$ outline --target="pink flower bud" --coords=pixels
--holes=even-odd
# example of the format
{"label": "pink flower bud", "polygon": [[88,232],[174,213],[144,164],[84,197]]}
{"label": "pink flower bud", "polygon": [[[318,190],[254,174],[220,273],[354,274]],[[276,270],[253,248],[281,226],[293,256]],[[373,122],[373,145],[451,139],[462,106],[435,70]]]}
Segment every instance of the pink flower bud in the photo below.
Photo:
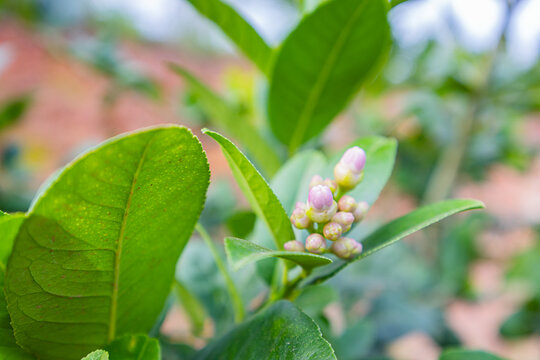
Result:
{"label": "pink flower bud", "polygon": [[325,185],[329,187],[334,195],[337,189],[337,183],[333,180],[328,178],[324,180],[323,185]]}
{"label": "pink flower bud", "polygon": [[353,213],[355,220],[355,222],[359,222],[359,221],[363,220],[368,210],[369,206],[370,205],[366,202],[364,201],[358,203],[356,208]]}
{"label": "pink flower bud", "polygon": [[293,240],[286,242],[284,245],[284,249],[287,251],[300,252],[304,252],[304,246],[300,241]]}
{"label": "pink flower bud", "polygon": [[349,212],[353,212],[356,208],[357,204],[354,198],[350,196],[346,195],[345,195],[340,198],[340,199],[338,203],[338,207],[339,211]]}
{"label": "pink flower bud", "polygon": [[334,168],[334,176],[337,184],[344,189],[349,190],[354,188],[358,184],[362,181],[364,175],[363,171],[359,172],[358,173],[350,169],[350,167],[340,161]]}
{"label": "pink flower bud", "polygon": [[329,221],[336,214],[337,210],[337,203],[333,200],[331,207],[327,210],[323,211],[319,211],[313,208],[314,207],[309,207],[306,212],[307,215],[313,222],[318,223],[325,223]]}
{"label": "pink flower bud", "polygon": [[325,252],[326,248],[326,242],[324,238],[319,234],[314,233],[308,236],[306,240],[306,249],[310,252],[319,254]]}
{"label": "pink flower bud", "polygon": [[297,228],[300,229],[305,229],[309,227],[311,222],[309,218],[306,214],[305,210],[298,208],[296,208],[293,212],[290,219],[292,224]]}
{"label": "pink flower bud", "polygon": [[333,196],[332,192],[328,186],[322,185],[317,185],[310,189],[308,197],[308,203],[310,207],[317,211],[325,211],[331,208],[333,201]]}
{"label": "pink flower bud", "polygon": [[295,207],[295,209],[307,210],[307,205],[305,203],[301,202],[296,202]]}
{"label": "pink flower bud", "polygon": [[366,160],[366,155],[364,150],[357,146],[349,148],[344,154],[340,160],[340,162],[348,166],[352,171],[356,173],[360,173],[364,168]]}
{"label": "pink flower bud", "polygon": [[354,240],[354,239],[343,237],[332,243],[331,247],[331,251],[337,256],[344,259],[350,259],[362,252],[362,245]]}
{"label": "pink flower bud", "polygon": [[319,175],[314,175],[311,180],[309,186],[310,189],[314,187],[314,186],[321,185],[323,184],[323,180],[321,176]]}
{"label": "pink flower bud", "polygon": [[352,214],[353,213],[340,211],[341,212],[337,212],[332,218],[331,221],[338,224],[342,227],[342,232],[344,233],[350,230],[351,226],[355,219],[354,215]]}
{"label": "pink flower bud", "polygon": [[329,222],[331,223],[326,224],[323,229],[323,233],[326,238],[332,241],[334,241],[340,238],[342,234],[343,230],[341,225],[334,222]]}

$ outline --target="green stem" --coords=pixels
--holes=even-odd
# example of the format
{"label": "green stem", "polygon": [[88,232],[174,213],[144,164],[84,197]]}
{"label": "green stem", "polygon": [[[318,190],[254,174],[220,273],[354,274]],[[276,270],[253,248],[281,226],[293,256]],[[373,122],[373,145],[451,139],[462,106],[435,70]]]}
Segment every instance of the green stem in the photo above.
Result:
{"label": "green stem", "polygon": [[238,323],[242,321],[245,315],[244,307],[242,299],[229,273],[227,268],[224,263],[213,241],[207,232],[201,224],[197,222],[195,229],[200,235],[210,250],[218,268],[225,280],[227,288],[233,304],[235,315],[235,322]]}

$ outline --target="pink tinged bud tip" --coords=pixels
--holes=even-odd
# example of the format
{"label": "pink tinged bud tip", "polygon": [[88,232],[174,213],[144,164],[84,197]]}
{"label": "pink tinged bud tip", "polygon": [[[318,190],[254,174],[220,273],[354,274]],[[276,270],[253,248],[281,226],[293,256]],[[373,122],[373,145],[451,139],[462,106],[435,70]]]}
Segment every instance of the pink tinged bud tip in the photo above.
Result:
{"label": "pink tinged bud tip", "polygon": [[329,222],[331,223],[326,224],[323,229],[323,233],[326,238],[332,241],[338,240],[341,237],[343,230],[341,225],[334,222]]}
{"label": "pink tinged bud tip", "polygon": [[325,211],[331,208],[334,200],[333,195],[331,190],[328,186],[322,185],[317,185],[310,189],[308,197],[308,203],[310,207],[317,211]]}
{"label": "pink tinged bud tip", "polygon": [[354,257],[362,252],[362,245],[354,240],[354,239],[343,237],[332,243],[331,250],[335,255],[343,259],[350,259]]}
{"label": "pink tinged bud tip", "polygon": [[337,210],[337,202],[333,201],[331,206],[329,209],[322,211],[317,210],[310,206],[307,210],[306,213],[307,215],[313,222],[321,224],[322,223],[326,223],[336,214]]}
{"label": "pink tinged bud tip", "polygon": [[323,180],[321,176],[317,175],[314,175],[311,180],[309,186],[310,189],[318,185],[322,185],[323,184]]}
{"label": "pink tinged bud tip", "polygon": [[353,171],[349,166],[341,162],[339,162],[334,168],[334,175],[336,183],[341,187],[348,190],[353,188],[362,181],[364,175],[364,171],[357,172]]}
{"label": "pink tinged bud tip", "polygon": [[305,210],[298,208],[296,208],[293,212],[290,219],[292,224],[297,228],[300,229],[305,229],[309,227],[311,223],[311,221],[307,215],[306,214]]}
{"label": "pink tinged bud tip", "polygon": [[300,241],[293,240],[286,242],[284,245],[284,249],[287,251],[300,252],[304,252],[304,246]]}
{"label": "pink tinged bud tip", "polygon": [[355,221],[356,222],[363,220],[366,215],[369,208],[369,204],[367,202],[363,201],[358,203],[356,208],[353,213]]}
{"label": "pink tinged bud tip", "polygon": [[350,148],[345,152],[340,161],[342,163],[346,165],[355,173],[360,173],[364,168],[366,160],[366,155],[364,150],[357,146]]}
{"label": "pink tinged bud tip", "polygon": [[343,195],[340,199],[338,203],[338,207],[339,211],[350,212],[354,212],[357,206],[357,204],[354,198],[348,195]]}
{"label": "pink tinged bud tip", "polygon": [[341,211],[339,212],[338,212],[332,217],[331,221],[338,224],[342,227],[342,232],[344,233],[350,230],[351,226],[355,220],[355,218],[353,214],[349,212],[345,212]]}
{"label": "pink tinged bud tip", "polygon": [[326,242],[324,238],[319,234],[310,234],[306,239],[306,248],[308,252],[320,254],[325,252],[326,248]]}
{"label": "pink tinged bud tip", "polygon": [[296,202],[295,207],[295,209],[307,210],[307,206],[306,203],[300,202]]}

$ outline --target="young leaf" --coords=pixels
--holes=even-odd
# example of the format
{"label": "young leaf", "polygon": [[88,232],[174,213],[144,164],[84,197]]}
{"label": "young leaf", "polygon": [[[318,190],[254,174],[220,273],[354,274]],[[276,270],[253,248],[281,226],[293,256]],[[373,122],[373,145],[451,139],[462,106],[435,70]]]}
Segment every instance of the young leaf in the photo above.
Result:
{"label": "young leaf", "polygon": [[[447,217],[457,213],[469,210],[485,208],[483,203],[477,200],[457,199],[452,199],[425,206],[390,222],[380,227],[361,241],[363,246],[363,252],[352,261],[358,261],[394,243],[407,236]],[[335,263],[331,266],[325,267],[321,271],[314,274],[304,281],[304,285],[307,285],[320,283],[334,276],[351,262],[340,261]]]}
{"label": "young leaf", "polygon": [[272,50],[263,39],[249,23],[231,6],[220,0],[188,0],[199,12],[220,27],[223,31],[237,46],[263,73],[267,72],[269,63],[272,56]]}
{"label": "young leaf", "polygon": [[150,338],[145,335],[129,335],[118,338],[109,345],[106,348],[112,360],[118,359],[125,360],[161,360],[161,352],[158,340]]}
{"label": "young leaf", "polygon": [[9,311],[18,344],[44,359],[76,359],[126,333],[147,332],[151,329],[170,291],[177,260],[192,232],[196,221],[202,209],[209,180],[208,164],[200,143],[187,129],[175,126],[162,126],[115,138],[81,157],[68,166],[36,203],[21,226],[7,268],[5,287]]}
{"label": "young leaf", "polygon": [[389,44],[389,29],[386,18],[386,5],[384,0],[341,0],[326,2],[306,17],[284,42],[276,58],[270,82],[268,105],[269,119],[272,130],[278,139],[289,146],[292,153],[302,144],[320,133],[347,104],[363,82],[386,52]]}
{"label": "young leaf", "polygon": [[223,99],[204,84],[191,73],[177,65],[171,63],[172,70],[183,78],[188,84],[191,89],[198,95],[203,106],[208,113],[213,124],[234,138],[244,147],[247,152],[261,168],[264,173],[271,177],[279,169],[281,162],[273,147],[268,142],[248,120],[244,118]]}
{"label": "young leaf", "polygon": [[107,351],[101,350],[97,350],[89,354],[80,360],[109,360],[109,353],[108,355]]}
{"label": "young leaf", "polygon": [[198,336],[202,333],[206,316],[205,309],[196,296],[191,293],[180,281],[176,280],[175,282],[174,289],[178,299],[182,307],[187,314],[190,319],[192,327],[191,330],[194,335]]}
{"label": "young leaf", "polygon": [[341,152],[330,160],[330,169],[328,169],[328,176],[332,176],[334,167],[345,151],[347,149],[354,146],[360,146],[366,153],[366,162],[364,170],[365,177],[357,187],[347,194],[360,201],[366,201],[371,205],[376,201],[392,173],[394,165],[397,149],[397,142],[395,139],[376,136],[372,136],[359,139],[351,144]]}
{"label": "young leaf", "polygon": [[228,237],[225,240],[225,247],[228,259],[233,268],[237,270],[247,264],[256,261],[269,258],[280,258],[291,261],[305,268],[309,269],[320,266],[326,265],[332,263],[332,260],[323,256],[304,252],[278,251],[274,251],[242,239]]}
{"label": "young leaf", "polygon": [[446,351],[440,356],[439,360],[505,360],[499,357],[482,351],[462,350],[450,350]]}
{"label": "young leaf", "polygon": [[234,329],[216,341],[210,344],[195,356],[193,360],[228,359],[238,359],[253,360],[263,358],[269,360],[287,359],[292,360],[325,360],[336,359],[334,352],[329,343],[323,338],[321,333],[314,321],[289,302],[285,301],[279,301],[270,307]]}
{"label": "young leaf", "polygon": [[236,180],[251,206],[257,215],[264,220],[273,237],[276,247],[281,250],[285,242],[294,239],[294,234],[287,214],[266,181],[249,160],[238,149],[233,143],[218,133],[205,129],[204,128],[203,133],[213,138],[221,147]]}
{"label": "young leaf", "polygon": [[5,271],[8,258],[12,248],[13,242],[24,219],[24,215],[16,215],[10,216],[0,212],[0,301],[0,359],[25,360],[34,359],[31,355],[22,350],[16,343],[10,323],[10,318],[6,306],[7,306],[3,291]]}

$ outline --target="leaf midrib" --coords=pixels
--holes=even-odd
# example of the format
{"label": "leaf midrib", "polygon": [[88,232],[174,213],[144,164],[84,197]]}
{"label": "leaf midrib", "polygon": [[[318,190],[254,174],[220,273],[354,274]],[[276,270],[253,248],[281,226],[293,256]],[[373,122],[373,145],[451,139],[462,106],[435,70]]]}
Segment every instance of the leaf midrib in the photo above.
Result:
{"label": "leaf midrib", "polygon": [[295,128],[290,145],[290,151],[294,152],[301,142],[306,130],[309,119],[315,108],[316,101],[321,95],[325,84],[329,78],[330,72],[334,64],[337,60],[338,56],[345,44],[346,40],[352,31],[353,25],[368,2],[366,1],[359,6],[353,14],[330,52],[317,80],[312,88],[313,90],[310,94],[301,114],[299,118],[298,126]]}
{"label": "leaf midrib", "polygon": [[118,300],[120,265],[122,251],[122,247],[125,234],[125,230],[133,196],[138,177],[149,148],[155,137],[155,134],[149,140],[145,146],[139,161],[131,183],[130,192],[126,204],[119,235],[118,244],[115,254],[114,276],[113,285],[113,292],[111,298],[111,306],[109,323],[108,342],[114,340],[116,333],[116,321]]}

